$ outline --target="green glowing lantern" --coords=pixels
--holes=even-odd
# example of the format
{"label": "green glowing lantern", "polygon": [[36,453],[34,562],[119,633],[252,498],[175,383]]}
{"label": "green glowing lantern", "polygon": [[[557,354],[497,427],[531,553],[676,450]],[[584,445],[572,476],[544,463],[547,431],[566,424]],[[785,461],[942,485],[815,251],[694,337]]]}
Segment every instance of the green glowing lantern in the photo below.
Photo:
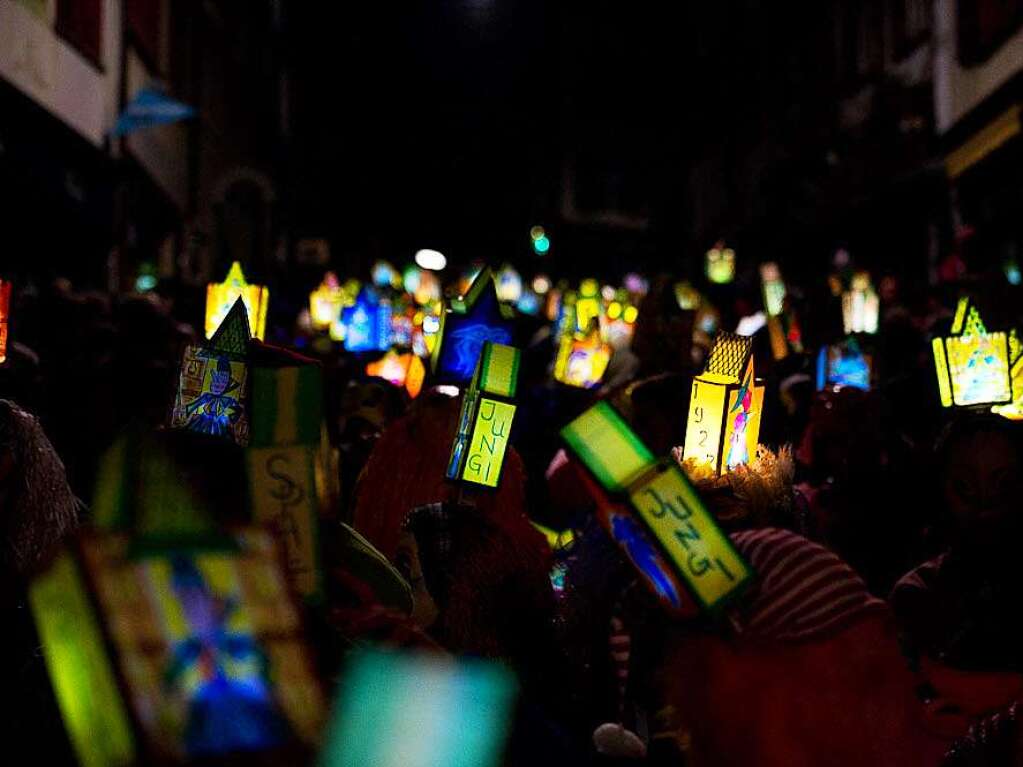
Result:
{"label": "green glowing lantern", "polygon": [[492,488],[498,487],[516,408],[514,403],[521,352],[513,347],[485,341],[474,375],[463,400],[458,429],[452,448],[447,473],[449,479]]}
{"label": "green glowing lantern", "polygon": [[594,478],[602,491],[625,503],[612,507],[602,507],[601,522],[668,610],[682,612],[687,604],[682,585],[703,609],[712,613],[718,611],[738,596],[753,577],[753,572],[718,525],[681,469],[674,461],[658,460],[608,402],[600,402],[577,418],[562,430],[561,435],[567,446]]}

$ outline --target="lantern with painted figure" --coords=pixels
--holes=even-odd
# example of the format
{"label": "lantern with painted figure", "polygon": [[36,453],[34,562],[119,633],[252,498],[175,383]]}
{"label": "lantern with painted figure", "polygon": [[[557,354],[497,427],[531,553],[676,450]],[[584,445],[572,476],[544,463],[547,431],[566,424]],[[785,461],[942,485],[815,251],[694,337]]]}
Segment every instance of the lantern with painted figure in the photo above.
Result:
{"label": "lantern with painted figure", "polygon": [[966,296],[959,301],[951,329],[947,336],[933,338],[932,345],[940,399],[943,407],[997,406],[1010,404],[1013,399],[1011,334],[1004,331],[988,331],[975,304]]}
{"label": "lantern with painted figure", "polygon": [[658,460],[606,400],[592,407],[560,431],[563,441],[594,479],[599,489],[617,503],[599,503],[599,520],[660,601],[670,612],[688,613],[690,595],[704,611],[716,613],[740,595],[754,574],[718,525],[679,466],[674,461]]}
{"label": "lantern with painted figure", "polygon": [[[493,275],[489,268],[484,268],[476,277],[467,293],[462,298],[451,301],[449,308],[441,310],[432,353],[432,369],[439,382],[459,385],[468,383],[472,377],[484,343],[488,341],[501,344],[509,344],[512,340],[514,309],[503,305],[498,299]],[[424,333],[428,331],[424,321]]]}
{"label": "lantern with painted figure", "polygon": [[234,261],[223,283],[210,283],[207,288],[207,295],[205,317],[205,338],[211,338],[239,298],[243,301],[248,317],[248,324],[253,337],[263,341],[264,337],[269,300],[269,289],[261,285],[248,283],[245,279],[240,263]]}
{"label": "lantern with painted figure", "polygon": [[499,483],[516,408],[514,403],[520,360],[520,351],[513,347],[486,341],[483,346],[473,378],[464,396],[456,435],[449,460],[446,478],[495,489]]}
{"label": "lantern with painted figure", "polygon": [[247,350],[250,337],[246,308],[240,296],[206,345],[186,347],[181,365],[177,392],[170,423],[171,427],[227,438],[241,445],[247,444],[249,439]]}
{"label": "lantern with painted figure", "polygon": [[567,385],[582,388],[592,388],[601,382],[608,366],[612,352],[611,346],[602,340],[599,328],[594,320],[586,332],[565,334],[560,340],[558,353],[555,363],[554,375],[555,379]]}
{"label": "lantern with painted figure", "polygon": [[389,302],[380,298],[374,289],[366,286],[359,293],[353,306],[345,308],[342,312],[342,323],[344,327],[344,348],[350,352],[385,351],[391,346],[392,326],[391,307]]}
{"label": "lantern with painted figure", "polygon": [[683,454],[685,460],[692,459],[720,474],[747,462],[756,454],[764,396],[764,387],[761,381],[755,378],[752,345],[752,338],[720,331],[716,337],[703,373],[694,377]]}

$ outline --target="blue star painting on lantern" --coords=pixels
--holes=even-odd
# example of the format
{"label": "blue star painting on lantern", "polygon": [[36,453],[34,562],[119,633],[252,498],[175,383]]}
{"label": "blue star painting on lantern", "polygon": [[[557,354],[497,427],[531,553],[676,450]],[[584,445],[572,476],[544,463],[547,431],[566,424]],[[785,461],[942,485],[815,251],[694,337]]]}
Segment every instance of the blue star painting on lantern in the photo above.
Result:
{"label": "blue star painting on lantern", "polygon": [[342,323],[345,327],[344,342],[346,350],[352,352],[375,351],[385,351],[390,347],[391,337],[391,308],[388,302],[381,300],[376,292],[367,286],[360,291],[353,306],[345,308],[342,312]]}
{"label": "blue star painting on lantern", "polygon": [[178,428],[230,439],[244,446],[248,441],[247,391],[246,384],[248,374],[245,356],[250,334],[246,310],[243,301],[239,298],[207,344],[200,346],[191,345],[186,348],[181,365],[177,395],[171,417],[171,428]]}
{"label": "blue star painting on lantern", "polygon": [[484,343],[488,341],[507,345],[511,343],[514,311],[499,302],[492,272],[486,267],[476,277],[463,299],[452,301],[450,307],[441,313],[437,340],[432,355],[432,368],[437,379],[444,383],[466,384],[472,378]]}

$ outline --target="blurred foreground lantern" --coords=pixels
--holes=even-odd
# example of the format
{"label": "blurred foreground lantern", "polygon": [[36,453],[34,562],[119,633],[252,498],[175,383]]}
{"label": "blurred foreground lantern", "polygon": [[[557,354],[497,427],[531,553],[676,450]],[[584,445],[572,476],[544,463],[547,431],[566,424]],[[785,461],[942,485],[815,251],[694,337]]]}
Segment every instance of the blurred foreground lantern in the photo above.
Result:
{"label": "blurred foreground lantern", "polygon": [[12,282],[5,280],[0,280],[0,363],[5,362],[7,355],[8,333],[11,302]]}
{"label": "blurred foreground lantern", "polygon": [[683,454],[684,459],[694,459],[719,474],[747,462],[756,451],[764,398],[764,387],[754,374],[752,338],[719,331],[716,337],[704,373],[694,377]]}
{"label": "blurred foreground lantern", "polygon": [[134,764],[184,764],[273,754],[285,763],[305,763],[322,727],[325,706],[302,633],[301,618],[280,569],[273,541],[265,531],[249,528],[232,535],[225,546],[201,548],[137,547],[130,537],[122,533],[80,534],[29,587],[29,602],[56,699],[79,764],[100,767]]}
{"label": "blurred foreground lantern", "polygon": [[408,352],[400,354],[392,349],[380,359],[367,365],[366,372],[368,376],[381,378],[388,381],[395,386],[404,387],[407,393],[413,398],[417,397],[421,390],[425,375],[425,368],[421,359],[415,354]]}
{"label": "blurred foreground lantern", "polygon": [[304,598],[314,601],[324,594],[318,532],[320,518],[329,508],[333,494],[329,478],[336,475],[332,453],[323,430],[323,375],[320,366],[312,360],[264,346],[252,361],[251,428],[250,446],[245,450],[251,510],[254,521],[271,529],[280,543],[288,576],[294,590]]}
{"label": "blurred foreground lantern", "polygon": [[872,285],[869,273],[861,270],[852,276],[848,290],[844,291],[841,296],[844,330],[846,334],[857,333],[864,333],[873,334],[877,333],[879,318],[879,298]]}
{"label": "blurred foreground lantern", "polygon": [[959,302],[949,335],[932,339],[932,345],[941,403],[945,407],[962,407],[1009,404],[1013,398],[1010,358],[1010,335],[1004,331],[988,332],[976,307],[968,297],[962,297]]}
{"label": "blurred foreground lantern", "polygon": [[263,340],[265,336],[265,329],[269,298],[269,290],[264,286],[246,282],[240,263],[233,262],[223,283],[210,283],[207,288],[207,294],[205,320],[205,336],[210,339],[239,298],[243,301],[248,317],[248,323],[253,337]]}
{"label": "blurred foreground lantern", "polygon": [[601,382],[608,366],[612,352],[611,346],[602,340],[596,322],[592,322],[588,331],[584,333],[566,333],[561,336],[558,352],[555,362],[554,375],[555,379],[566,385],[583,388],[592,388]]}
{"label": "blurred foreground lantern", "polygon": [[817,390],[839,389],[847,387],[860,389],[866,391],[871,388],[872,359],[870,355],[864,354],[855,338],[850,336],[842,343],[823,346],[818,354],[817,367]]}
{"label": "blurred foreground lantern", "polygon": [[497,296],[493,275],[489,268],[484,268],[476,277],[468,291],[463,298],[450,301],[450,308],[441,311],[437,337],[432,353],[432,369],[441,383],[465,384],[472,378],[484,343],[488,341],[500,344],[510,344],[512,337],[514,310],[501,304]]}
{"label": "blurred foreground lantern", "polygon": [[391,306],[388,301],[381,300],[373,288],[365,287],[360,291],[353,306],[345,308],[342,312],[342,324],[344,328],[344,341],[345,349],[350,352],[383,351],[390,347],[392,328]]}
{"label": "blurred foreground lantern", "polygon": [[343,678],[319,763],[320,767],[376,767],[386,765],[406,767],[495,767],[503,763],[502,756],[513,712],[516,688],[514,674],[501,664],[485,660],[445,658],[439,655],[389,652],[362,652],[353,657]]}
{"label": "blurred foreground lantern", "polygon": [[493,488],[498,487],[516,408],[514,403],[521,352],[514,347],[488,342],[484,343],[474,375],[463,399],[457,434],[453,443],[447,471],[447,478]]}
{"label": "blurred foreground lantern", "polygon": [[313,327],[317,329],[327,329],[339,317],[344,304],[345,293],[338,280],[337,276],[332,272],[327,272],[321,285],[315,290],[310,293],[310,316]]}
{"label": "blurred foreground lantern", "polygon": [[733,281],[735,273],[735,253],[733,249],[724,247],[724,243],[720,241],[707,251],[706,255],[705,272],[709,281],[716,284],[727,284]]}
{"label": "blurred foreground lantern", "polygon": [[393,265],[386,261],[382,260],[378,260],[373,265],[371,269],[371,278],[374,285],[381,288],[398,288],[402,286],[402,278]]}
{"label": "blurred foreground lantern", "polygon": [[715,612],[739,595],[754,573],[721,530],[692,485],[674,461],[658,461],[616,411],[606,402],[600,402],[577,418],[562,430],[561,435],[568,448],[582,463],[599,485],[601,490],[627,502],[629,506],[601,504],[601,522],[663,604],[672,611],[683,612],[686,606],[682,583],[703,609]]}
{"label": "blurred foreground lantern", "polygon": [[170,424],[172,428],[179,428],[229,439],[241,445],[247,444],[249,436],[248,395],[248,369],[246,358],[250,334],[246,310],[242,297],[238,299],[206,345],[186,347],[180,369],[178,387]]}

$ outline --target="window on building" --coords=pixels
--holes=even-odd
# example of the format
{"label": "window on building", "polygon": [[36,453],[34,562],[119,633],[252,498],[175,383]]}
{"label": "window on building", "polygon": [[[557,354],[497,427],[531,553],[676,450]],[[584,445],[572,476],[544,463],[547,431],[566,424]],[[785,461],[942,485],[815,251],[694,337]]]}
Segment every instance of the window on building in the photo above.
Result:
{"label": "window on building", "polygon": [[958,38],[960,63],[966,66],[979,64],[987,60],[1023,23],[1023,0],[972,0],[972,2],[958,2]]}

